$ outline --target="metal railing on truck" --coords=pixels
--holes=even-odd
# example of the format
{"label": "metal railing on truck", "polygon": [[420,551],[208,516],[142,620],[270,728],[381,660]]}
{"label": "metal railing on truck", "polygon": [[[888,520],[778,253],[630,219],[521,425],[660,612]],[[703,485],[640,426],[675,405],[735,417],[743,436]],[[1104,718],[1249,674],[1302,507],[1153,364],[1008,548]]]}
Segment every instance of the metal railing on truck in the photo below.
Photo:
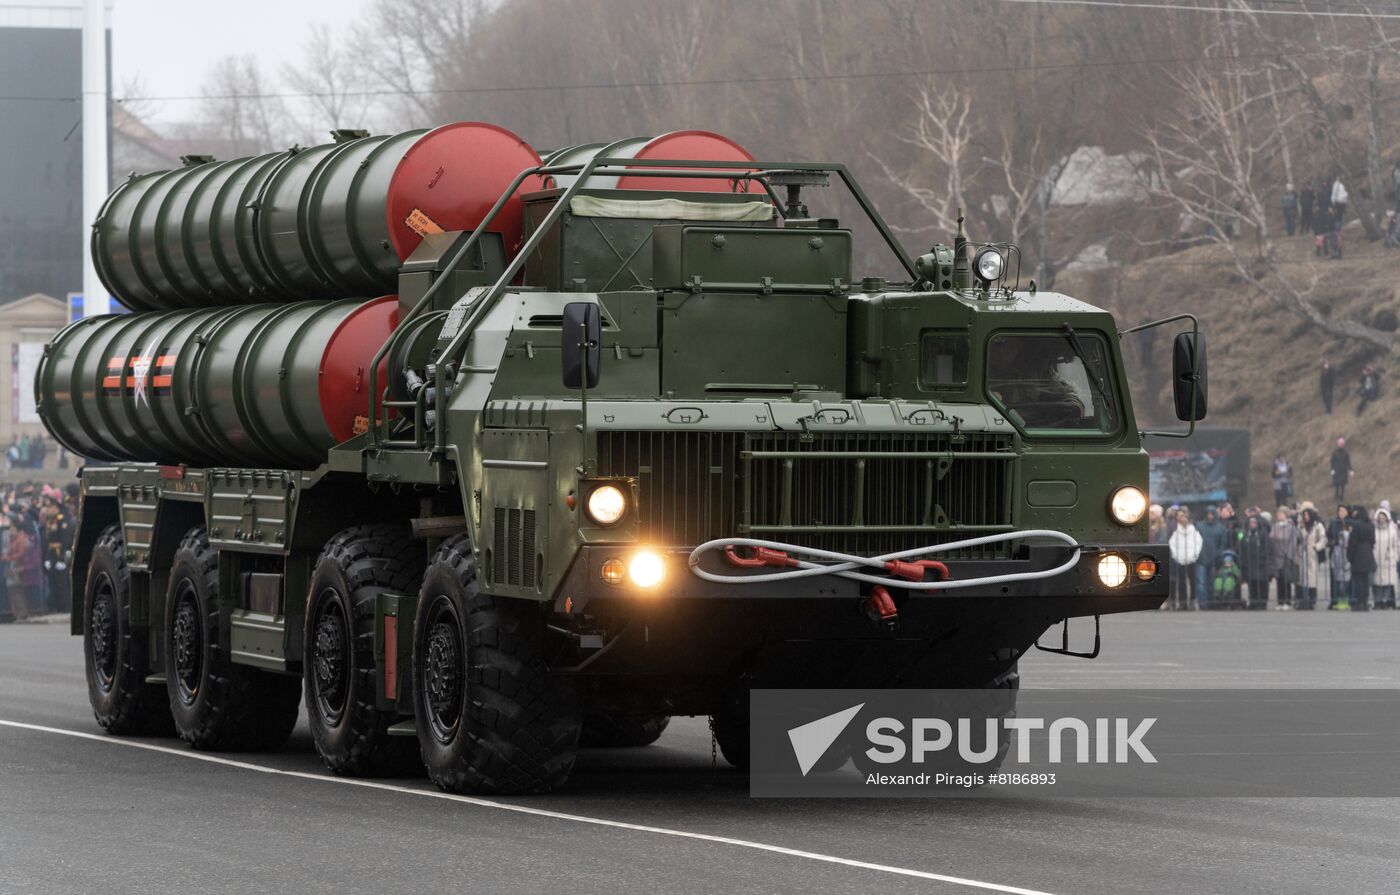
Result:
{"label": "metal railing on truck", "polygon": [[[489,313],[555,222],[595,174],[625,175],[644,168],[648,177],[755,181],[763,187],[780,215],[785,207],[766,178],[780,171],[836,173],[914,282],[919,279],[911,259],[845,165],[793,162],[680,161],[676,160],[613,158],[606,154],[620,144],[615,142],[586,163],[525,168],[517,175],[468,238],[451,256],[437,277],[373,357],[369,370],[368,436],[370,448],[403,448],[421,450],[427,447],[427,395],[432,394],[434,401],[433,452],[442,452],[446,446],[444,419],[447,396],[446,366],[458,362],[481,320]],[[388,384],[381,389],[378,380],[378,366],[397,346],[412,321],[424,313],[453,272],[477,244],[479,238],[529,177],[574,174],[575,178],[517,252],[493,286],[473,303],[468,315],[452,339],[435,360],[431,388],[421,387],[412,400],[389,400]],[[387,410],[412,411],[413,439],[380,438],[379,407]],[[458,373],[493,372],[489,369],[459,369]],[[738,165],[753,166],[752,170],[736,171]]]}

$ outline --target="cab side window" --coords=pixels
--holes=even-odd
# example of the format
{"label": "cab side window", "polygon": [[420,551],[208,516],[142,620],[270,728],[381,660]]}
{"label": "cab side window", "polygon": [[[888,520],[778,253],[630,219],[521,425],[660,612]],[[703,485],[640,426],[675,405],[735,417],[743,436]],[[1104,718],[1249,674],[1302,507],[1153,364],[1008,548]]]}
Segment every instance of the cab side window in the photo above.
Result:
{"label": "cab side window", "polygon": [[970,336],[966,330],[925,330],[921,336],[920,373],[920,386],[925,389],[966,386],[970,349]]}

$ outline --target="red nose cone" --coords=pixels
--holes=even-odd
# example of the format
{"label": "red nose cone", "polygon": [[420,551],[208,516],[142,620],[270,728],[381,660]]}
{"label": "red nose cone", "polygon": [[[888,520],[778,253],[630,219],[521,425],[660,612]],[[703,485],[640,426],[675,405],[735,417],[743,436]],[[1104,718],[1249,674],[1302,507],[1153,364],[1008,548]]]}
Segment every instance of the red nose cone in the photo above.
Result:
{"label": "red nose cone", "polygon": [[[520,170],[540,164],[539,154],[514,133],[495,125],[476,122],[459,122],[438,127],[421,136],[405,153],[390,179],[386,204],[390,241],[399,258],[406,259],[422,240],[423,231],[475,230]],[[507,253],[512,254],[521,237],[522,208],[518,195],[542,188],[539,179],[530,177],[487,229],[502,234]]]}
{"label": "red nose cone", "polygon": [[[746,149],[728,138],[708,131],[688,130],[665,134],[650,141],[636,153],[635,158],[659,160],[669,159],[682,160],[751,162],[755,159]],[[731,181],[722,179],[698,179],[649,177],[639,174],[620,177],[617,188],[627,189],[729,192],[733,189]],[[747,181],[739,181],[738,192],[756,191],[763,196],[762,188]],[[747,166],[735,166],[741,170],[748,170]]]}
{"label": "red nose cone", "polygon": [[[353,311],[341,322],[328,341],[322,356],[318,390],[321,409],[328,427],[337,442],[346,441],[359,432],[363,423],[367,422],[369,386],[369,365],[375,354],[387,339],[397,323],[398,313],[398,296],[389,295],[368,302]],[[379,365],[378,388],[382,389],[386,384],[387,358]]]}

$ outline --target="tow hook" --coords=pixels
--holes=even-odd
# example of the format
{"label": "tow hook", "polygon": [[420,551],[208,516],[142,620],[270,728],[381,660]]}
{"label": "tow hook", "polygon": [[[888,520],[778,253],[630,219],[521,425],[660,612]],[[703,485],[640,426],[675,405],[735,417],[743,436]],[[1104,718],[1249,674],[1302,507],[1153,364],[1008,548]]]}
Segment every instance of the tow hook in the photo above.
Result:
{"label": "tow hook", "polygon": [[889,591],[883,585],[877,585],[872,588],[870,595],[862,602],[862,607],[867,617],[880,628],[892,633],[898,628],[898,610]]}
{"label": "tow hook", "polygon": [[934,560],[920,560],[912,561],[892,560],[885,563],[886,570],[895,577],[910,581],[921,582],[927,580],[926,573],[931,571],[935,574],[934,581],[944,581],[950,579],[950,573],[946,563]]}

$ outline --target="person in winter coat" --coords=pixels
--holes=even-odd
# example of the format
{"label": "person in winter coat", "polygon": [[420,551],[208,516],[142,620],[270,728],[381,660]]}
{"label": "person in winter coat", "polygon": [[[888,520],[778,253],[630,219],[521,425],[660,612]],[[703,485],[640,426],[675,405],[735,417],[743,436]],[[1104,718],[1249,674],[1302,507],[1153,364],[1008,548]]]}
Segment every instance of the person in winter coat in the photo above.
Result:
{"label": "person in winter coat", "polygon": [[1299,208],[1300,212],[1299,229],[1300,234],[1306,234],[1312,230],[1315,196],[1315,190],[1311,182],[1304,184],[1303,188],[1299,195]]}
{"label": "person in winter coat", "polygon": [[1350,508],[1348,524],[1347,557],[1351,571],[1351,593],[1349,603],[1351,611],[1365,611],[1369,610],[1371,582],[1375,567],[1374,549],[1375,545],[1375,529],[1364,508],[1359,506]]}
{"label": "person in winter coat", "polygon": [[1236,552],[1226,549],[1221,555],[1221,560],[1212,582],[1212,608],[1234,608],[1240,605],[1241,593],[1240,569],[1236,562]]}
{"label": "person in winter coat", "polygon": [[1379,397],[1380,385],[1380,375],[1378,369],[1367,363],[1358,381],[1360,399],[1356,411],[1357,416],[1361,415],[1368,403],[1375,401]]}
{"label": "person in winter coat", "polygon": [[1334,489],[1334,498],[1339,504],[1345,501],[1345,490],[1353,471],[1349,453],[1346,449],[1346,439],[1340,436],[1336,441],[1336,446],[1330,458],[1330,467],[1331,477]]}
{"label": "person in winter coat", "polygon": [[1375,541],[1373,551],[1375,569],[1372,587],[1375,608],[1396,608],[1397,562],[1400,557],[1400,534],[1388,511],[1383,508],[1378,510],[1375,515]]}
{"label": "person in winter coat", "polygon": [[1192,608],[1191,598],[1193,591],[1197,602],[1203,608],[1207,600],[1205,568],[1199,563],[1202,547],[1202,536],[1191,521],[1189,511],[1184,508],[1178,511],[1176,526],[1168,541],[1169,551],[1174,568],[1171,579],[1172,585],[1170,599],[1170,608],[1182,610]]}
{"label": "person in winter coat", "polygon": [[1349,200],[1349,195],[1339,175],[1333,182],[1330,198],[1331,206],[1331,213],[1335,229],[1339,230],[1344,226],[1347,207]]}
{"label": "person in winter coat", "polygon": [[1313,217],[1313,232],[1315,236],[1322,236],[1331,230],[1332,215],[1330,191],[1324,180],[1320,186],[1317,195],[1317,205]]}
{"label": "person in winter coat", "polygon": [[1218,511],[1215,507],[1208,507],[1205,518],[1198,527],[1203,543],[1199,561],[1203,567],[1205,577],[1209,579],[1219,565],[1223,551],[1227,548],[1227,532],[1224,523],[1220,521]]}
{"label": "person in winter coat", "polygon": [[39,602],[41,583],[39,576],[39,545],[22,518],[17,513],[10,516],[10,539],[4,558],[9,572],[9,590],[11,610],[16,620],[22,619],[39,609]]}
{"label": "person in winter coat", "polygon": [[1289,183],[1281,195],[1280,202],[1284,220],[1286,235],[1290,237],[1294,235],[1297,219],[1299,198],[1293,184]]}
{"label": "person in winter coat", "polygon": [[1287,459],[1281,455],[1277,455],[1274,461],[1271,474],[1277,508],[1291,503],[1293,495],[1293,471],[1291,465]]}
{"label": "person in winter coat", "polygon": [[1338,505],[1334,519],[1328,524],[1329,570],[1331,578],[1331,595],[1328,609],[1336,610],[1341,609],[1348,599],[1350,588],[1350,568],[1347,558],[1346,545],[1348,536],[1347,521],[1349,510],[1345,505]]}
{"label": "person in winter coat", "polygon": [[1299,578],[1298,560],[1301,541],[1301,535],[1292,517],[1291,511],[1283,507],[1277,512],[1275,522],[1270,532],[1273,556],[1275,557],[1276,599],[1278,607],[1290,607],[1294,604],[1293,589]]}
{"label": "person in winter coat", "polygon": [[1328,360],[1323,360],[1319,383],[1321,396],[1324,406],[1325,413],[1329,415],[1332,413],[1335,379],[1335,374]]}
{"label": "person in winter coat", "polygon": [[1168,527],[1163,507],[1159,504],[1152,504],[1149,508],[1149,519],[1148,542],[1152,544],[1166,544],[1168,536]]}
{"label": "person in winter coat", "polygon": [[1304,502],[1298,518],[1299,540],[1299,578],[1294,609],[1311,610],[1315,609],[1320,584],[1323,578],[1328,544],[1327,531],[1313,505],[1309,502]]}
{"label": "person in winter coat", "polygon": [[1248,608],[1254,610],[1266,608],[1268,600],[1268,583],[1273,574],[1270,559],[1271,544],[1267,530],[1263,526],[1258,516],[1250,516],[1246,525],[1240,545],[1241,570],[1247,587]]}
{"label": "person in winter coat", "polygon": [[72,527],[62,501],[62,494],[56,489],[46,485],[43,492],[43,506],[41,513],[43,532],[43,566],[46,583],[46,607],[48,612],[68,612],[71,607],[70,588],[68,570],[73,538]]}

